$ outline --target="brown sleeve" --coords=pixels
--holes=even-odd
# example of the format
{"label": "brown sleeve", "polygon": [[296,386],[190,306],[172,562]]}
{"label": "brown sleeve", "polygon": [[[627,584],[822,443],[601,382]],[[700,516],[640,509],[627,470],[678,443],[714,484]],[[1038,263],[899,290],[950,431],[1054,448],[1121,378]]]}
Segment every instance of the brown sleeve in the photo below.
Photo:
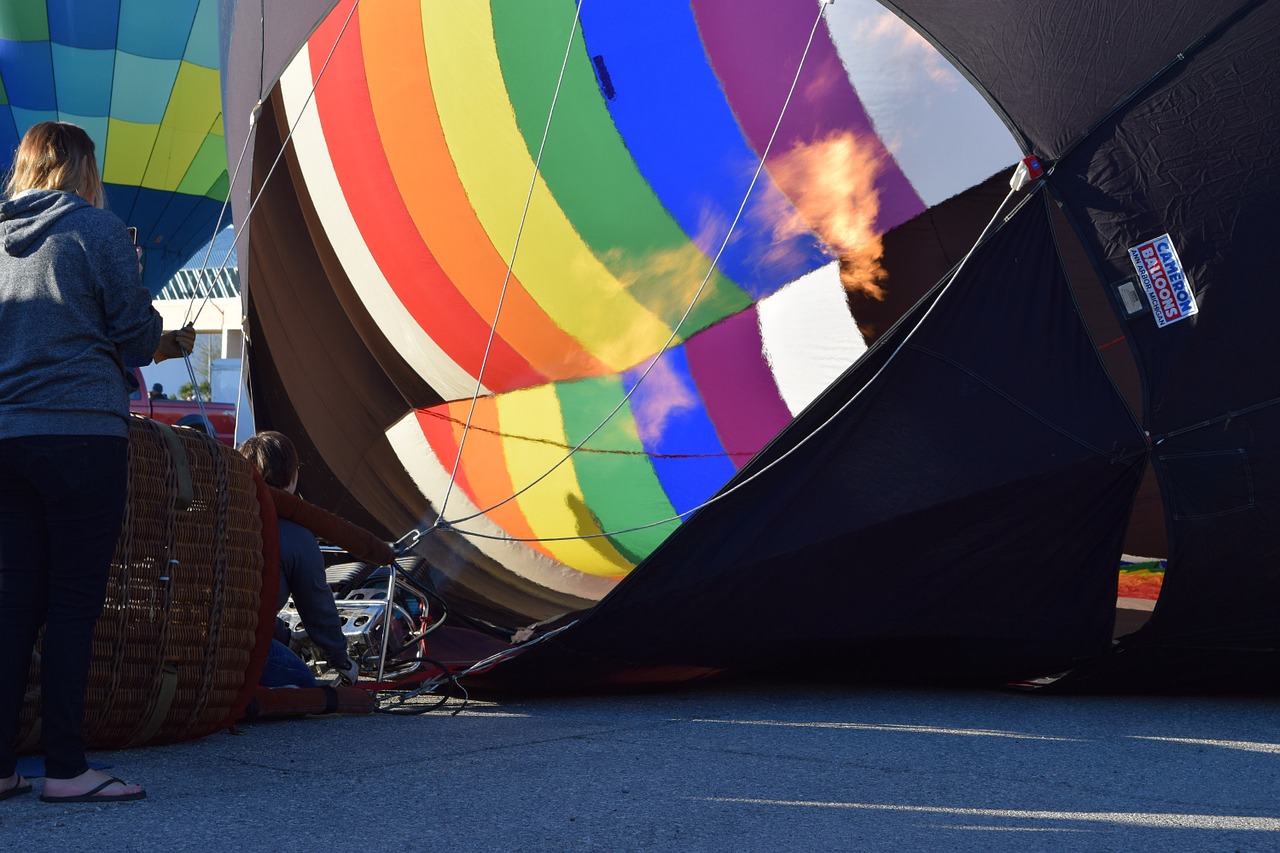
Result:
{"label": "brown sleeve", "polygon": [[387,565],[395,559],[395,554],[390,545],[370,532],[291,493],[269,486],[270,493],[278,516],[289,519],[305,527],[318,537],[343,548],[359,561]]}

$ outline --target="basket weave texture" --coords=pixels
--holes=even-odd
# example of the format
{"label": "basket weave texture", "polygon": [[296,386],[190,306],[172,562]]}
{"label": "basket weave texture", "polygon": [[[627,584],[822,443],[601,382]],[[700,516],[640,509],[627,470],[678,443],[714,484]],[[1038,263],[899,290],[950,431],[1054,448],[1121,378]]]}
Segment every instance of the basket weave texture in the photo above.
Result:
{"label": "basket weave texture", "polygon": [[[110,749],[199,738],[225,725],[244,684],[258,638],[260,599],[264,583],[262,519],[251,465],[243,457],[201,432],[130,418],[128,503],[109,579],[105,607],[96,625],[86,699],[85,736],[89,748]],[[34,751],[38,741],[40,646],[36,648],[19,729],[19,751]]]}

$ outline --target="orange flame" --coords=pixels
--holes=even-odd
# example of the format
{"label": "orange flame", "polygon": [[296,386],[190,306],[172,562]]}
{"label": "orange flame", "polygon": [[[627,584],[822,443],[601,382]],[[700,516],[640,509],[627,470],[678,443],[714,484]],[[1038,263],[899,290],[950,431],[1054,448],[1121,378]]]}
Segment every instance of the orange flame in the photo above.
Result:
{"label": "orange flame", "polygon": [[880,205],[874,183],[881,166],[877,147],[862,143],[851,131],[843,131],[812,143],[801,143],[768,163],[768,171],[785,196],[769,199],[775,239],[781,242],[808,232],[814,232],[839,259],[841,280],[847,290],[882,301],[885,293],[882,284],[887,274],[881,262],[883,251],[881,236],[874,228]]}

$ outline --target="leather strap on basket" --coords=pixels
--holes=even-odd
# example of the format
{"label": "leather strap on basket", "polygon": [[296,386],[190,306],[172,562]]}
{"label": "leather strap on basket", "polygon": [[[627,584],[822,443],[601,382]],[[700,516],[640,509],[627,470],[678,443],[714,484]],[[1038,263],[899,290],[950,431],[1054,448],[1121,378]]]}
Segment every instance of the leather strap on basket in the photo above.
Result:
{"label": "leather strap on basket", "polygon": [[160,675],[159,689],[149,715],[143,727],[125,748],[131,748],[145,744],[151,740],[160,730],[167,718],[177,689],[178,679],[176,666],[170,662],[163,665]]}
{"label": "leather strap on basket", "polygon": [[185,510],[190,506],[194,498],[194,487],[189,462],[181,440],[172,427],[159,421],[154,421],[169,448],[176,476],[176,485],[175,510]]}

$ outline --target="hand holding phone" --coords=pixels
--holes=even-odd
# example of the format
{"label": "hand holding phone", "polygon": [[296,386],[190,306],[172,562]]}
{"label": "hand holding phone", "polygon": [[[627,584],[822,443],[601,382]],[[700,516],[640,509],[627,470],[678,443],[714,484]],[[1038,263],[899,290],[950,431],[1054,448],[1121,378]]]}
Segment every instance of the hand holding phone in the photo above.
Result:
{"label": "hand holding phone", "polygon": [[135,253],[137,258],[139,275],[143,274],[144,270],[143,249],[138,244],[138,228],[134,226],[127,226],[128,233],[135,247]]}

